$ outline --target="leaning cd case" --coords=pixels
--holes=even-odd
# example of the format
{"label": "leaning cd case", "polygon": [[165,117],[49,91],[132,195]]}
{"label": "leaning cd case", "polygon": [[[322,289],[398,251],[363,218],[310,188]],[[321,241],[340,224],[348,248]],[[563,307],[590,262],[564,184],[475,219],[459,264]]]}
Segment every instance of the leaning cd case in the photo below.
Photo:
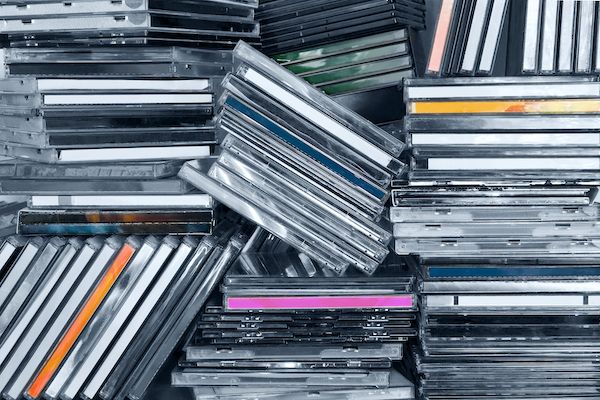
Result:
{"label": "leaning cd case", "polygon": [[[199,240],[193,237],[123,236],[93,236],[85,240],[80,238],[64,239],[58,236],[16,236],[6,239],[0,248],[0,256],[5,277],[0,285],[2,335],[0,381],[2,395],[7,398],[87,398],[115,398],[120,391],[126,396],[144,393],[150,381],[173,349],[187,325],[180,322],[185,314],[196,314],[189,307],[195,302],[199,308],[247,240],[247,228],[235,216],[227,216],[215,229],[215,235]],[[161,329],[168,329],[175,341],[159,340]]]}

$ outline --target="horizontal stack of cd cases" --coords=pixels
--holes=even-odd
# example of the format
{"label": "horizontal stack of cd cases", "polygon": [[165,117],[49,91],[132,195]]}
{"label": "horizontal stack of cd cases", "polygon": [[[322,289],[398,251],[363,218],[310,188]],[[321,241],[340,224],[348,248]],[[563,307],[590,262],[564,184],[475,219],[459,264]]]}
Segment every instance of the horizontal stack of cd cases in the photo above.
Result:
{"label": "horizontal stack of cd cases", "polygon": [[597,394],[598,317],[599,313],[597,270],[588,275],[584,267],[574,263],[571,268],[552,268],[544,264],[522,273],[509,265],[487,271],[484,278],[479,278],[476,267],[472,268],[476,277],[458,281],[429,281],[423,283],[422,292],[421,340],[422,349],[415,349],[418,372],[422,375],[420,391],[424,399],[548,399],[552,398],[569,399],[595,398]]}
{"label": "horizontal stack of cd cases", "polygon": [[258,5],[257,0],[75,0],[67,2],[52,0],[4,0],[0,5],[0,34],[8,46],[15,47],[49,47],[147,45],[186,45],[206,47],[217,47],[230,46],[241,39],[257,43],[259,36],[259,25],[254,19],[254,11]]}
{"label": "horizontal stack of cd cases", "polygon": [[471,257],[476,256],[502,257],[508,252],[513,257],[549,255],[559,257],[572,254],[593,254],[597,252],[598,225],[597,211],[593,204],[598,190],[594,185],[598,178],[600,153],[596,122],[600,109],[596,106],[600,85],[594,78],[550,77],[522,78],[454,78],[435,80],[407,80],[405,92],[408,114],[405,125],[413,157],[408,186],[401,186],[394,190],[392,214],[397,253],[427,256]]}
{"label": "horizontal stack of cd cases", "polygon": [[258,224],[323,265],[340,274],[351,264],[367,274],[372,274],[389,253],[387,245],[391,238],[390,231],[376,222],[381,218],[389,193],[388,188],[393,177],[405,168],[397,158],[404,147],[402,142],[364,119],[342,107],[303,80],[241,41],[234,50],[234,71],[223,80],[224,93],[219,102],[219,130],[227,135],[221,144],[221,153],[217,161],[208,170],[197,162],[186,162],[179,176],[242,215]]}
{"label": "horizontal stack of cd cases", "polygon": [[368,277],[350,269],[346,275],[339,277],[329,270],[320,266],[258,227],[242,254],[227,272],[221,288],[222,296],[217,296],[208,303],[196,323],[196,330],[190,334],[184,356],[171,376],[174,386],[192,387],[197,399],[238,398],[346,399],[369,398],[384,400],[415,398],[413,385],[391,364],[402,359],[404,341],[416,335],[415,321],[416,299],[414,292],[414,277],[407,272],[406,266],[392,265],[379,269],[375,275]]}
{"label": "horizontal stack of cd cases", "polygon": [[405,128],[408,133],[413,156],[410,180],[414,182],[510,182],[521,181],[544,182],[551,181],[570,182],[597,181],[600,168],[600,157],[598,125],[600,110],[600,82],[594,77],[509,77],[503,78],[454,78],[435,80],[415,79],[405,81],[405,96],[407,112]]}
{"label": "horizontal stack of cd cases", "polygon": [[122,398],[140,399],[151,381],[183,336],[191,321],[248,239],[249,226],[236,219],[227,219],[216,228],[215,234],[200,241],[192,237],[117,236],[64,239],[60,237],[9,237],[0,248],[1,270],[4,277],[0,286],[0,390],[5,399],[31,398],[64,399]]}
{"label": "horizontal stack of cd cases", "polygon": [[82,49],[4,49],[5,78],[0,81],[2,96],[0,126],[1,152],[10,158],[0,163],[0,191],[6,195],[30,195],[30,209],[22,211],[19,218],[19,234],[89,235],[98,234],[210,234],[213,224],[213,205],[211,197],[197,191],[176,177],[182,162],[189,159],[203,159],[209,163],[216,140],[212,118],[218,82],[231,67],[231,52],[227,50],[205,50],[176,47],[143,47],[127,48],[94,47]]}
{"label": "horizontal stack of cd cases", "polygon": [[425,26],[425,5],[423,0],[350,0],[342,2],[318,0],[312,0],[300,3],[292,0],[266,0],[260,2],[256,17],[261,26],[261,41],[264,52],[269,55],[327,44],[364,36],[368,36],[374,33],[393,31],[406,27],[422,30]]}

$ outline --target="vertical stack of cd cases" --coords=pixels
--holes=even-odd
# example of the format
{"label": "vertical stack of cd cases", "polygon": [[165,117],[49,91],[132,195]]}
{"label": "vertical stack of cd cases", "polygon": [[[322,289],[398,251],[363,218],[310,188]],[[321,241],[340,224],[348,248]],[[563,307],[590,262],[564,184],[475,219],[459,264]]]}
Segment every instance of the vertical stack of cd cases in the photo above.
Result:
{"label": "vertical stack of cd cases", "polygon": [[501,256],[507,252],[516,257],[550,254],[558,256],[572,254],[592,254],[597,252],[598,224],[594,202],[597,191],[594,185],[598,178],[600,153],[596,120],[600,112],[599,93],[600,84],[595,78],[549,77],[523,78],[454,78],[435,80],[408,80],[406,84],[407,116],[405,126],[412,151],[412,169],[409,175],[410,185],[394,189],[392,215],[397,253],[467,257],[477,254],[484,256]]}
{"label": "vertical stack of cd cases", "polygon": [[221,156],[208,170],[197,162],[186,162],[179,176],[327,267],[340,274],[351,264],[370,275],[389,253],[387,245],[391,238],[390,231],[376,222],[381,218],[389,194],[388,187],[393,177],[405,168],[397,158],[404,147],[402,142],[369,122],[341,106],[306,82],[241,41],[234,50],[234,71],[223,80],[224,93],[219,102],[219,130],[227,135],[221,144]]}
{"label": "vertical stack of cd cases", "polygon": [[[258,26],[254,19],[255,2],[237,2],[216,0],[194,1],[122,1],[94,0],[69,2],[45,1],[3,1],[0,5],[1,35],[10,47],[2,51],[2,79],[0,83],[0,153],[11,158],[1,163],[0,190],[4,195],[31,195],[29,208],[19,214],[18,233],[26,234],[92,235],[97,234],[210,234],[214,224],[212,199],[178,179],[176,175],[183,160],[202,159],[208,162],[216,144],[215,128],[212,120],[215,100],[221,79],[231,68],[231,47],[239,37],[254,41],[258,36]],[[172,47],[172,45],[203,47],[199,48]]]}
{"label": "vertical stack of cd cases", "polygon": [[400,86],[402,78],[416,76],[415,55],[420,48],[414,29],[423,29],[425,25],[425,3],[417,0],[402,1],[376,0],[341,2],[330,2],[319,0],[301,3],[285,0],[262,2],[256,15],[261,23],[261,35],[263,39],[264,51],[285,67],[335,99],[339,103],[360,114],[375,123],[382,123],[402,118],[402,108],[386,107],[393,102],[402,103],[402,92]]}
{"label": "vertical stack of cd cases", "polygon": [[141,398],[149,384],[184,334],[191,321],[248,239],[249,225],[229,217],[216,227],[215,234],[200,241],[192,237],[114,236],[64,239],[59,237],[9,237],[0,248],[1,270],[4,278],[0,286],[0,390],[5,399],[38,398],[56,399],[93,398]]}
{"label": "vertical stack of cd cases", "polygon": [[222,296],[209,301],[199,318],[185,348],[185,355],[172,375],[173,385],[193,388],[197,399],[242,399],[249,398],[302,399],[341,399],[372,398],[381,400],[414,399],[414,386],[391,364],[402,359],[404,342],[417,334],[414,325],[416,301],[413,289],[414,279],[400,264],[381,268],[373,276],[367,277],[353,270],[340,277],[314,263],[305,255],[294,250],[259,227],[238,259],[228,271],[221,287]]}
{"label": "vertical stack of cd cases", "polygon": [[407,258],[421,274],[420,345],[412,348],[420,378],[419,390],[424,399],[448,399],[583,398],[596,395],[595,361],[597,354],[594,319],[600,314],[595,300],[600,261],[597,191],[600,152],[597,120],[600,88],[597,77],[540,77],[466,78],[414,79],[405,81],[406,118],[405,129],[412,159],[407,183],[398,181],[392,192],[391,214],[397,254],[419,256]]}

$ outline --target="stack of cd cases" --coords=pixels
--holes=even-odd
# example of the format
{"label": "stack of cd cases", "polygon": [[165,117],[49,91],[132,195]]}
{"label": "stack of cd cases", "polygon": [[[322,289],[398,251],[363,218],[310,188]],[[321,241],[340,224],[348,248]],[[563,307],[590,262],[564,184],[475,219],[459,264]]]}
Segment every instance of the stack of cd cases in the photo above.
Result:
{"label": "stack of cd cases", "polygon": [[69,2],[45,0],[5,0],[0,5],[0,35],[10,47],[62,47],[85,46],[146,45],[178,45],[212,47],[230,47],[241,38],[256,43],[259,37],[258,23],[254,19],[254,11],[259,3],[255,0],[110,0],[74,0]]}
{"label": "stack of cd cases", "polygon": [[184,356],[171,376],[174,386],[193,387],[197,399],[227,398],[232,399],[252,398],[337,399],[372,398],[385,400],[414,398],[414,386],[391,365],[402,359],[404,341],[416,334],[415,321],[416,299],[413,292],[413,278],[404,267],[397,265],[380,269],[374,276],[367,277],[351,269],[346,276],[337,277],[259,227],[237,260],[227,273],[221,287],[222,297],[209,301],[188,338]]}
{"label": "stack of cd cases", "polygon": [[0,81],[2,95],[0,133],[2,153],[13,158],[2,162],[0,169],[0,191],[5,195],[31,194],[30,209],[21,212],[18,232],[25,234],[91,235],[96,234],[209,234],[213,226],[212,200],[175,177],[182,162],[189,159],[205,159],[208,163],[217,139],[212,118],[218,82],[231,67],[231,52],[227,50],[204,50],[173,47],[144,47],[126,48],[95,47],[79,49],[4,49],[5,78]]}
{"label": "stack of cd cases", "polygon": [[443,0],[436,3],[439,9],[435,29],[433,33],[426,71],[429,76],[518,75],[587,75],[600,72],[600,34],[598,28],[600,10],[596,1],[565,0],[529,0],[519,1],[499,0]]}
{"label": "stack of cd cases", "polygon": [[[600,86],[596,77],[552,77],[406,79],[405,84],[406,111],[405,130],[412,159],[408,180],[393,182],[391,215],[396,252],[418,271],[420,295],[419,344],[412,349],[419,378],[419,394],[425,399],[577,399],[597,397],[597,347],[596,339],[597,295],[600,258],[597,194],[600,153],[597,118],[600,113],[597,103]],[[474,3],[475,16],[480,1]]]}
{"label": "stack of cd cases", "polygon": [[[597,394],[598,315],[598,289],[597,270],[594,277],[582,276],[574,279],[563,276],[560,270],[538,270],[533,273],[488,274],[485,278],[473,278],[461,281],[429,281],[422,284],[421,350],[415,349],[418,371],[421,375],[420,391],[424,399],[549,399],[553,398],[568,399],[596,398]],[[577,264],[568,275],[580,275],[582,271]],[[509,271],[511,266],[497,267],[497,271]]]}
{"label": "stack of cd cases", "polygon": [[413,155],[410,182],[458,182],[511,183],[527,181],[534,182],[597,182],[600,168],[600,154],[598,126],[600,111],[600,82],[594,77],[516,77],[512,78],[452,78],[432,80],[408,79],[405,83],[406,116],[405,125]]}
{"label": "stack of cd cases", "polygon": [[64,239],[60,237],[9,237],[0,248],[0,256],[4,278],[0,286],[0,336],[0,390],[5,399],[27,398],[68,399],[81,398],[141,398],[153,378],[184,335],[192,319],[248,239],[248,225],[229,217],[217,227],[215,235],[199,241],[192,237],[114,236]]}
{"label": "stack of cd cases", "polygon": [[376,124],[401,119],[403,115],[403,109],[395,107],[388,107],[389,104],[402,103],[402,93],[400,85],[403,78],[410,78],[416,76],[416,68],[414,64],[414,55],[415,39],[411,29],[404,28],[398,30],[376,34],[371,34],[352,39],[341,39],[335,42],[274,55],[275,60],[325,93],[331,96],[339,103],[360,114]]}
{"label": "stack of cd cases", "polygon": [[261,26],[261,41],[264,52],[269,55],[327,44],[381,32],[394,31],[404,27],[409,27],[413,29],[423,29],[425,25],[425,5],[423,0],[350,0],[342,2],[319,0],[312,0],[300,3],[292,0],[268,0],[260,2],[256,17]]}
{"label": "stack of cd cases", "polygon": [[387,244],[391,239],[390,231],[376,222],[381,218],[389,193],[388,188],[393,177],[405,168],[397,158],[404,147],[402,142],[364,119],[346,109],[304,81],[241,41],[234,51],[234,73],[227,75],[223,82],[224,93],[219,102],[219,130],[227,135],[221,144],[221,154],[209,170],[196,162],[186,162],[178,176],[264,228],[328,268],[340,274],[351,264],[370,275],[388,254]]}

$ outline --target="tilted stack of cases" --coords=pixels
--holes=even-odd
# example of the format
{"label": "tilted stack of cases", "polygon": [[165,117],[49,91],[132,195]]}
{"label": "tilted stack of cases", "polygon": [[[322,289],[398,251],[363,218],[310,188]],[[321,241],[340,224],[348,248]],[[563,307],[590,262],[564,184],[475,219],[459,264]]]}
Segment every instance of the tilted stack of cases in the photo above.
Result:
{"label": "tilted stack of cases", "polygon": [[219,102],[218,127],[226,136],[221,145],[221,155],[208,171],[196,162],[186,162],[179,176],[322,264],[338,273],[344,272],[351,265],[371,275],[389,254],[387,245],[392,238],[389,230],[377,222],[382,216],[389,194],[388,187],[394,176],[402,171],[405,165],[396,158],[405,147],[402,142],[345,108],[245,43],[240,42],[234,50],[234,71],[223,80],[224,93]]}
{"label": "tilted stack of cases", "polygon": [[407,80],[405,92],[407,112],[405,127],[413,158],[408,182],[394,188],[390,218],[393,222],[397,254],[418,255],[415,266],[421,273],[421,347],[414,350],[421,379],[420,390],[425,399],[472,398],[580,398],[594,392],[593,360],[599,354],[594,339],[593,319],[599,314],[595,299],[600,260],[599,210],[596,203],[600,151],[598,125],[600,84],[595,78],[553,77],[529,77],[525,78],[454,78],[431,80]]}
{"label": "tilted stack of cases", "polygon": [[403,78],[416,76],[415,59],[420,60],[420,43],[415,31],[425,28],[425,3],[420,0],[357,0],[342,2],[315,0],[301,3],[287,0],[262,1],[256,14],[261,26],[261,36],[264,52],[293,72],[335,99],[339,103],[360,114],[375,123],[382,123],[402,118],[402,109],[387,106],[393,102],[402,103],[401,82]]}
{"label": "tilted stack of cases", "polygon": [[367,277],[352,269],[341,277],[311,261],[307,256],[294,250],[259,227],[239,257],[226,274],[220,294],[207,304],[196,324],[196,330],[190,334],[178,367],[172,374],[172,383],[177,386],[193,388],[196,399],[241,399],[265,397],[279,399],[343,399],[370,398],[383,400],[414,399],[414,386],[399,372],[397,363],[403,358],[403,342],[417,334],[414,326],[416,299],[413,290],[414,279],[403,265],[390,265],[379,269],[373,276]]}
{"label": "tilted stack of cases", "polygon": [[0,248],[1,270],[4,278],[0,286],[0,390],[5,399],[27,398],[70,399],[78,398],[139,399],[146,391],[150,383],[183,336],[195,316],[248,239],[250,225],[232,216],[224,219],[215,229],[215,234],[200,240],[193,237],[114,236],[64,239],[60,237],[10,237]]}
{"label": "tilted stack of cases", "polygon": [[93,1],[5,1],[0,4],[1,36],[9,48],[3,51],[4,76],[0,83],[2,94],[0,132],[2,154],[14,158],[2,162],[0,188],[3,194],[31,194],[30,208],[19,215],[19,233],[76,235],[105,234],[209,234],[214,224],[212,199],[178,179],[176,175],[183,161],[193,159],[209,160],[217,140],[212,119],[219,82],[231,68],[231,48],[238,38],[257,41],[259,25],[253,20],[257,2],[214,0],[192,1]]}

